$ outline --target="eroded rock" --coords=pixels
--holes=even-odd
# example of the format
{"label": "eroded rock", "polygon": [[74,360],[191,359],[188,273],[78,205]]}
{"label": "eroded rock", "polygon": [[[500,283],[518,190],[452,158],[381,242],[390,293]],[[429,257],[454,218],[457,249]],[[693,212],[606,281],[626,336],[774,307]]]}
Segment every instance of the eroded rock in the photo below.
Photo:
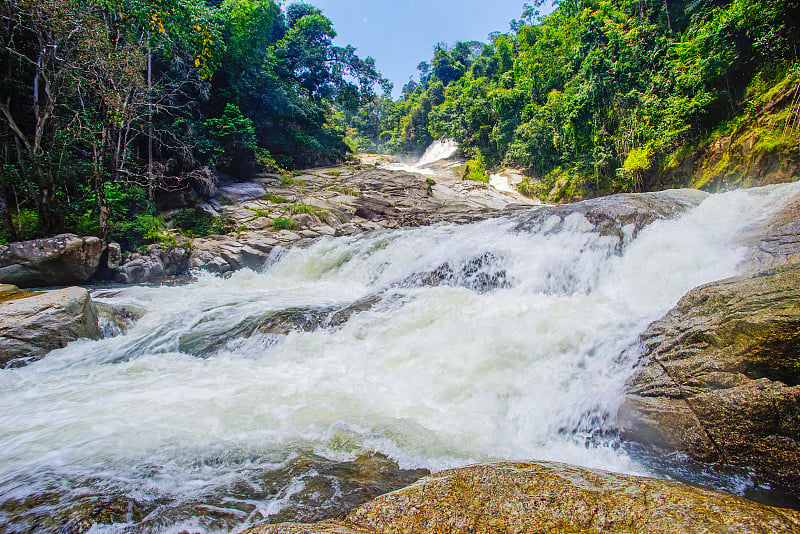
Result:
{"label": "eroded rock", "polygon": [[21,288],[48,286],[71,285],[86,282],[98,269],[100,259],[105,247],[98,237],[80,237],[74,234],[62,234],[49,238],[0,245],[0,283],[13,284]]}
{"label": "eroded rock", "polygon": [[310,525],[286,524],[261,526],[245,531],[246,534],[294,534],[339,533],[343,534],[412,533],[416,534],[517,533],[594,533],[605,532],[650,533],[681,532],[724,533],[737,532],[760,533],[796,532],[800,531],[800,513],[762,505],[740,498],[673,482],[617,474],[552,462],[505,462],[444,471],[423,479],[408,487],[379,497],[353,510],[342,521],[331,521]]}
{"label": "eroded rock", "polygon": [[711,283],[692,290],[663,318],[655,322],[640,336],[645,349],[641,367],[627,383],[627,397],[619,413],[619,422],[624,438],[639,442],[656,451],[680,451],[700,461],[728,464],[751,469],[763,480],[779,484],[796,496],[800,496],[800,324],[800,264],[787,266]]}
{"label": "eroded rock", "polygon": [[[604,235],[616,235],[622,238],[632,238],[643,228],[657,220],[672,219],[699,205],[709,195],[705,192],[687,189],[647,193],[621,194],[598,198],[570,204],[534,208],[517,218],[521,221],[516,229],[527,231],[533,230],[555,232],[570,228],[581,230],[590,229]],[[584,228],[586,221],[590,225]]]}
{"label": "eroded rock", "polygon": [[80,338],[99,339],[100,333],[96,309],[86,289],[75,287],[69,287],[61,290],[38,294],[7,301],[0,301],[0,367],[10,365],[20,365],[39,359],[52,350],[66,346],[70,342]]}

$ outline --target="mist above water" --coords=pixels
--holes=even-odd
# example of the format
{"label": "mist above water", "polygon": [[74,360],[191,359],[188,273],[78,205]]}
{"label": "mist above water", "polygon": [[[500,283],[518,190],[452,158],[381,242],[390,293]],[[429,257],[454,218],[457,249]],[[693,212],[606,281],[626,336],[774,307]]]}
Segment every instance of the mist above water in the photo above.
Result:
{"label": "mist above water", "polygon": [[[227,531],[272,517],[288,519],[338,513],[345,507],[346,481],[319,466],[349,465],[364,454],[380,453],[406,469],[436,469],[502,459],[547,459],[622,472],[648,474],[650,469],[627,454],[614,433],[614,418],[623,386],[638,356],[637,335],[696,285],[733,275],[744,252],[735,245],[741,230],[767,216],[798,186],[788,185],[714,195],[677,220],[653,222],[633,239],[601,234],[580,214],[524,232],[515,216],[462,226],[446,225],[326,239],[279,254],[260,272],[238,271],[229,280],[203,274],[195,284],[171,287],[133,287],[95,292],[95,299],[142,315],[126,334],[98,341],[78,341],[27,367],[0,371],[0,529],[23,532],[37,514],[57,515],[88,495],[120,496],[135,510],[115,526],[94,527],[101,532]],[[286,311],[324,318],[313,327],[283,335],[258,332],[259,323]],[[369,302],[339,324],[323,319],[369,296]],[[317,490],[322,479],[330,492]]]}

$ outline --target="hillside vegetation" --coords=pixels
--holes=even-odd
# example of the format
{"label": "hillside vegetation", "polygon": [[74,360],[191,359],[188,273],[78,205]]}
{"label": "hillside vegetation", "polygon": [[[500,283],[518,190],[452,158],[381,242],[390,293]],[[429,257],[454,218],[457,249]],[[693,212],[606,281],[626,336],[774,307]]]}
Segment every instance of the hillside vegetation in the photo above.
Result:
{"label": "hillside vegetation", "polygon": [[614,192],[647,190],[676,185],[702,186],[713,189],[752,179],[780,180],[793,176],[800,153],[800,70],[797,59],[800,30],[800,6],[793,1],[721,0],[561,0],[549,16],[539,17],[542,1],[526,4],[522,20],[512,22],[510,34],[491,34],[491,44],[457,42],[454,46],[437,45],[432,60],[419,65],[419,82],[409,82],[398,102],[381,96],[354,113],[345,113],[352,145],[362,150],[417,153],[436,138],[454,138],[471,160],[470,171],[508,164],[524,169],[528,177],[521,191],[551,201],[571,200]]}

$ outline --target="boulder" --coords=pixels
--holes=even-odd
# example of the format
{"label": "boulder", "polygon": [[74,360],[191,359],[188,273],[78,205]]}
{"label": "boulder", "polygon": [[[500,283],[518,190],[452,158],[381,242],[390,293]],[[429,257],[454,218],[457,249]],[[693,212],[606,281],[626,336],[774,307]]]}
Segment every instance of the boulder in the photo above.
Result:
{"label": "boulder", "polygon": [[700,461],[734,465],[753,470],[762,481],[779,484],[796,497],[800,496],[800,333],[800,265],[788,265],[769,270],[711,283],[692,290],[663,318],[651,324],[640,337],[644,348],[639,369],[626,384],[627,396],[618,414],[618,421],[623,437],[660,452],[678,451]]}
{"label": "boulder", "polygon": [[4,301],[0,300],[0,368],[10,364],[22,364],[39,359],[52,350],[66,346],[70,342],[80,338],[100,339],[97,312],[87,290],[79,287],[72,287],[54,291],[36,294],[32,293],[27,297]]}
{"label": "boulder", "polygon": [[186,252],[184,248],[166,248],[160,245],[150,245],[143,254],[136,253],[131,255],[126,262],[117,268],[115,278],[117,282],[128,284],[149,283],[155,282],[167,276],[174,276],[182,273],[188,268],[185,260]]}
{"label": "boulder", "polygon": [[667,481],[617,474],[552,462],[508,462],[447,470],[423,479],[408,487],[379,497],[353,510],[344,519],[307,525],[295,524],[264,525],[247,530],[244,534],[308,534],[327,533],[350,534],[404,533],[424,534],[509,533],[593,533],[606,532],[647,533],[684,532],[721,533],[725,532],[772,533],[800,531],[800,513],[754,503],[741,498]]}
{"label": "boulder", "polygon": [[527,231],[536,230],[555,232],[574,226],[580,230],[581,217],[587,221],[595,231],[603,235],[616,235],[622,238],[632,238],[643,228],[658,220],[672,219],[697,206],[708,197],[708,193],[689,189],[677,189],[650,193],[618,194],[569,204],[537,207],[519,216],[518,229]]}
{"label": "boulder", "polygon": [[11,243],[0,246],[0,283],[14,284],[22,288],[79,284],[88,280],[97,271],[105,246],[98,237],[82,237],[72,234],[62,234],[49,238],[30,241]]}

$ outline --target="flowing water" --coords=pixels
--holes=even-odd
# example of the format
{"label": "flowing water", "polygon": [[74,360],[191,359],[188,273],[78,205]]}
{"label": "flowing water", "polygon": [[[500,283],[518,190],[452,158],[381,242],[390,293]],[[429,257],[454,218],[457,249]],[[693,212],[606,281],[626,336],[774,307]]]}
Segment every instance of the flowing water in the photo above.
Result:
{"label": "flowing water", "polygon": [[[262,272],[238,271],[229,280],[202,274],[196,284],[168,287],[133,287],[95,291],[96,301],[119,306],[142,317],[124,334],[97,341],[78,341],[27,367],[0,371],[0,532],[83,532],[94,522],[91,532],[229,532],[263,520],[316,519],[337,513],[370,496],[409,482],[430,470],[500,459],[550,459],[622,472],[648,474],[652,468],[628,454],[615,435],[613,421],[623,385],[637,359],[637,335],[696,285],[734,274],[743,252],[735,242],[741,230],[765,217],[799,186],[789,185],[715,195],[676,220],[655,222],[633,237],[601,236],[581,214],[524,231],[518,216],[462,226],[444,225],[319,240],[307,247],[275,252]],[[278,320],[294,321],[298,328],[256,328]]]}
{"label": "flowing water", "polygon": [[402,171],[416,173],[431,176],[437,175],[441,170],[430,168],[431,164],[450,158],[458,151],[458,145],[455,141],[449,140],[436,140],[430,145],[418,160],[405,162],[391,163],[381,166],[387,170]]}

